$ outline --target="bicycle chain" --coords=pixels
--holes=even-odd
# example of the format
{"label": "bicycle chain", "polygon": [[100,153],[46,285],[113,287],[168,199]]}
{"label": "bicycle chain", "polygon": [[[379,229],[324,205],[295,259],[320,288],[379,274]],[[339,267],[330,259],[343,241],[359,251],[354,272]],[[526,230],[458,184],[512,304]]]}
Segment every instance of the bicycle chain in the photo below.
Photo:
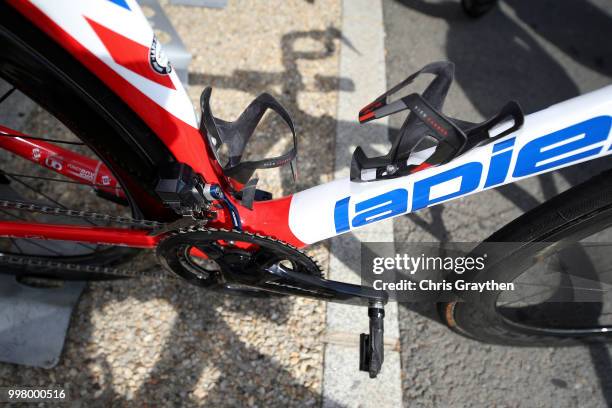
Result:
{"label": "bicycle chain", "polygon": [[109,276],[115,276],[121,278],[151,278],[162,279],[177,280],[179,278],[167,272],[150,272],[127,268],[114,268],[102,266],[80,264],[59,262],[43,258],[37,258],[0,253],[0,264],[15,266],[20,266],[41,268],[60,269],[75,273],[82,272],[94,274],[101,274]]}
{"label": "bicycle chain", "polygon": [[[59,262],[44,258],[39,258],[0,253],[0,264],[41,268],[62,269],[77,272],[93,273],[128,278],[141,278],[146,277],[150,278],[178,280],[180,278],[167,272],[148,272],[132,268],[114,268],[101,266]],[[164,228],[169,224],[155,221],[138,219],[128,217],[107,215],[90,211],[74,210],[9,200],[0,200],[0,208],[34,212],[57,216],[66,216],[90,220],[104,221],[145,228]],[[303,255],[311,259],[317,266],[322,275],[321,268],[317,261],[301,250],[287,243],[272,237],[254,233],[237,231],[232,231],[249,236],[257,236],[291,248],[297,250]],[[202,231],[229,231],[224,229],[214,228],[205,228],[194,219],[195,224],[175,231],[179,234]]]}
{"label": "bicycle chain", "polygon": [[137,226],[143,228],[161,228],[167,225],[164,223],[154,221],[138,219],[122,216],[114,216],[106,214],[102,214],[90,211],[76,210],[49,206],[10,200],[0,200],[0,208],[41,213],[56,216],[65,216],[90,220],[91,221],[103,221],[126,225]]}
{"label": "bicycle chain", "polygon": [[[128,278],[137,278],[148,277],[170,279],[179,279],[167,272],[148,272],[131,268],[116,268],[101,266],[61,262],[48,259],[0,253],[0,264],[9,265],[41,268],[62,269],[77,273],[81,272]],[[143,228],[159,229],[164,227],[168,224],[155,221],[138,219],[122,216],[115,216],[82,210],[75,210],[10,200],[0,200],[0,208],[14,210],[33,212],[56,216],[65,216],[93,221],[102,221]]]}

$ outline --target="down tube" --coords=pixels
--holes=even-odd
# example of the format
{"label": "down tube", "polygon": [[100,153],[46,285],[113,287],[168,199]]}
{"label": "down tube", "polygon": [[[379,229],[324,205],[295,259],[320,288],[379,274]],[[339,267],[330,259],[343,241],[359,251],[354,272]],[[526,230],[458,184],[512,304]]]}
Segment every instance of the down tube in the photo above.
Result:
{"label": "down tube", "polygon": [[572,99],[527,116],[523,128],[494,142],[476,148],[445,165],[424,170],[414,174],[396,179],[365,183],[352,183],[347,177],[294,194],[289,212],[289,226],[292,233],[302,242],[310,244],[365,226],[378,221],[431,206],[492,188],[610,154],[612,141],[610,135],[612,123],[612,85]]}

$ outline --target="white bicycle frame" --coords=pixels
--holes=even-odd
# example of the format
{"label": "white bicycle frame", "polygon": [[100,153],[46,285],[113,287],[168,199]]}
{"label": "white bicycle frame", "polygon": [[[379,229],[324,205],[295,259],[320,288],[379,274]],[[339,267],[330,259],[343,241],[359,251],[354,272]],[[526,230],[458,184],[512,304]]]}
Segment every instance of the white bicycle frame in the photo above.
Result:
{"label": "white bicycle frame", "polygon": [[[351,182],[348,178],[336,180],[295,194],[291,204],[289,222],[292,232],[305,243],[313,243],[383,219],[396,216],[455,199],[530,177],[611,154],[612,96],[612,85],[555,105],[541,111],[526,116],[524,126],[519,130],[492,143],[477,147],[444,165],[420,171],[414,174],[394,179],[371,182]],[[512,123],[506,123],[495,129],[491,137],[510,127]]]}

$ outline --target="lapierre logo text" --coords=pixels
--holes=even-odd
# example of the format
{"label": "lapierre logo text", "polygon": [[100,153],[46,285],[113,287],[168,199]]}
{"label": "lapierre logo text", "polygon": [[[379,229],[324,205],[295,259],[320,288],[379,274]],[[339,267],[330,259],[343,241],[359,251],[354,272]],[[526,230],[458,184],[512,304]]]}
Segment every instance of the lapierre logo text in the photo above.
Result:
{"label": "lapierre logo text", "polygon": [[[510,169],[515,138],[502,141],[493,145],[493,153],[490,157],[488,173],[483,173],[483,163],[478,161],[466,163],[414,183],[412,193],[412,212],[446,200],[465,195],[476,190],[480,184],[482,177],[486,177],[483,188],[490,188],[504,183],[510,173],[516,178],[529,176],[533,174],[576,162],[600,153],[609,134],[612,122],[612,116],[599,116],[540,137],[528,143],[519,150],[514,168]],[[407,189],[399,188],[354,204],[354,217],[349,221],[350,196],[337,201],[335,205],[334,214],[335,230],[339,233],[387,218],[402,214],[408,211],[409,193]],[[431,188],[457,178],[461,178],[459,189],[451,193],[434,198],[430,197]]]}

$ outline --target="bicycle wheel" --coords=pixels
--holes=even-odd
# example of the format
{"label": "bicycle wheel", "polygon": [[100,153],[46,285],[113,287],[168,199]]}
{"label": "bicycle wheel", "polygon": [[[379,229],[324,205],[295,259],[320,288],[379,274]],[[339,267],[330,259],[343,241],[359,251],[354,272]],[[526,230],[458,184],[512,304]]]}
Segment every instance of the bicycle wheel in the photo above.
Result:
{"label": "bicycle wheel", "polygon": [[612,337],[612,269],[609,265],[609,255],[612,242],[612,172],[608,171],[565,192],[516,219],[488,238],[479,249],[492,242],[505,242],[502,254],[495,255],[487,261],[487,269],[463,278],[473,282],[497,281],[515,283],[514,291],[492,291],[484,292],[465,301],[440,304],[441,316],[448,326],[462,334],[485,342],[513,345],[567,345],[593,341],[609,341]]}
{"label": "bicycle wheel", "polygon": [[[94,211],[112,215],[127,215],[163,221],[171,217],[154,196],[155,164],[172,159],[170,153],[136,114],[98,79],[61,48],[14,10],[6,4],[0,4],[0,86],[0,118],[13,121],[13,129],[33,136],[60,140],[58,145],[103,162],[119,182],[125,199],[120,205],[95,194],[91,187],[73,183],[43,167],[9,153],[0,149],[0,197],[55,207]],[[115,265],[132,258],[138,250],[117,247],[43,240],[0,238],[0,252],[14,254],[25,257],[48,258],[61,262],[103,265]],[[108,276],[69,272],[50,268],[33,271],[20,267],[3,268],[1,272],[22,275],[32,275],[68,279],[100,279]],[[40,215],[12,210],[1,210],[0,219],[44,223],[65,223],[90,225],[94,223]],[[11,98],[20,98],[20,104],[12,103]],[[17,107],[21,112],[6,112]]]}

